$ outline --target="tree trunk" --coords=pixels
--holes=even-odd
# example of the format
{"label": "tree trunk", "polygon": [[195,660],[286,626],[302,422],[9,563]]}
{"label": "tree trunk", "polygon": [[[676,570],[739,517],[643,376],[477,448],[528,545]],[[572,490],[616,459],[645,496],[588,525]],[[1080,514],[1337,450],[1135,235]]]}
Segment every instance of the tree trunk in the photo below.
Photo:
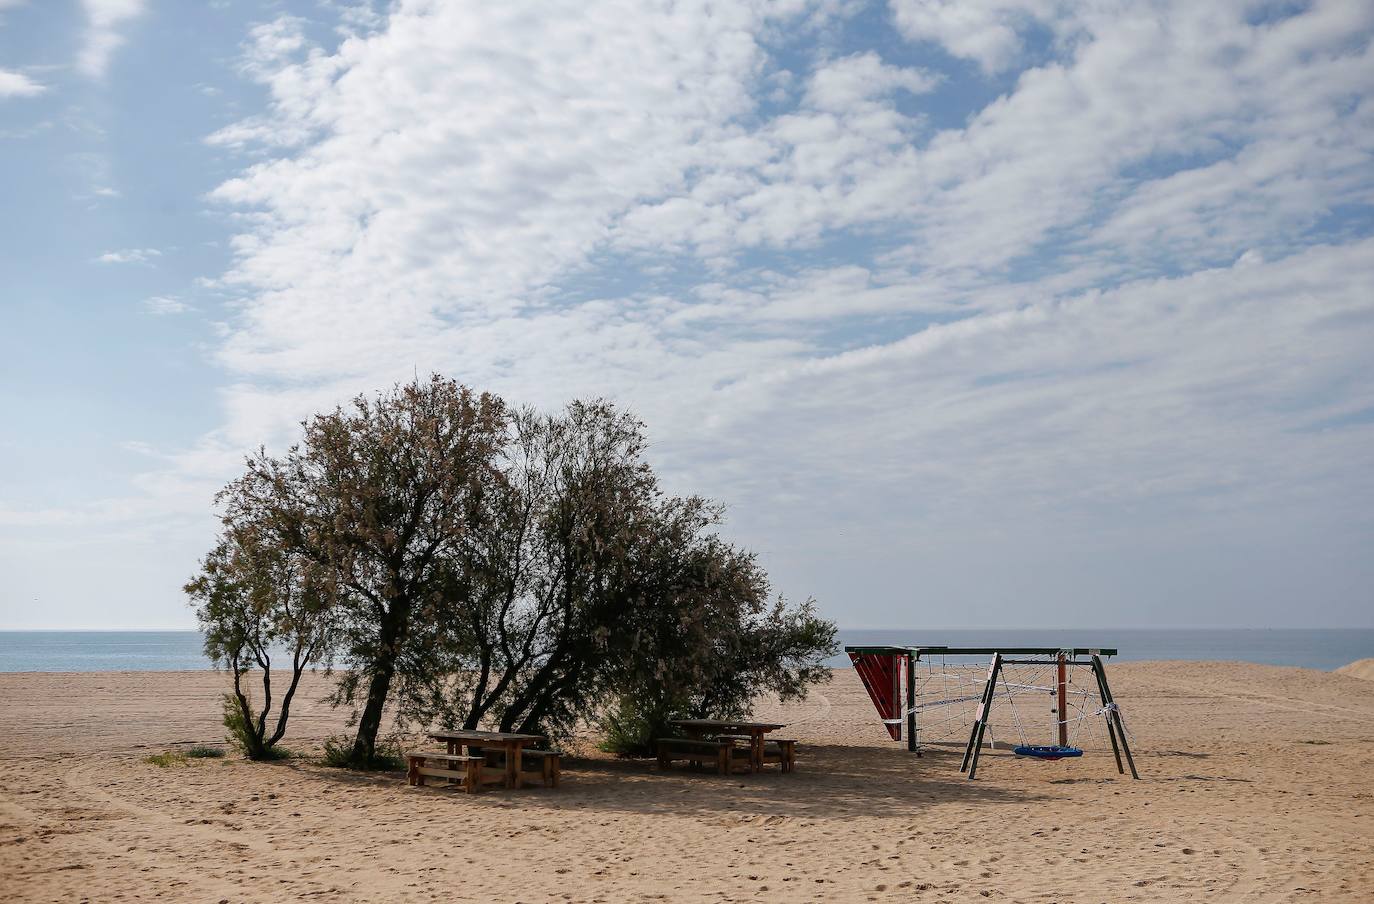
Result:
{"label": "tree trunk", "polygon": [[473,690],[469,710],[461,727],[466,730],[476,729],[487,709],[486,694],[491,672],[491,652],[484,644],[480,649],[480,669],[478,682]]}
{"label": "tree trunk", "polygon": [[358,728],[350,758],[355,765],[364,766],[375,761],[376,743],[391,682],[394,676],[397,656],[406,630],[410,606],[409,600],[401,598],[393,600],[381,624],[377,656],[369,669],[371,673],[366,702],[360,717]]}
{"label": "tree trunk", "polygon": [[285,734],[291,703],[306,666],[302,663],[293,663],[293,677],[283,699],[275,731],[270,739],[266,743],[268,747],[273,746],[280,741]]}
{"label": "tree trunk", "polygon": [[516,696],[504,712],[498,730],[505,732],[511,732],[515,723],[527,721],[531,711],[535,709],[542,711],[543,707],[537,706],[542,696],[549,693],[550,685],[554,683],[567,653],[567,646],[560,646],[536,672],[525,687]]}
{"label": "tree trunk", "polygon": [[264,759],[266,749],[261,733],[255,733],[255,722],[249,701],[243,691],[241,679],[243,674],[237,659],[231,659],[233,671],[233,695],[242,721],[243,731],[240,738],[244,746],[244,753],[250,761]]}
{"label": "tree trunk", "polygon": [[375,759],[376,738],[380,728],[383,711],[389,691],[390,683],[394,673],[394,656],[383,654],[374,665],[372,678],[369,684],[367,699],[361,715],[355,741],[350,758],[355,765],[368,765]]}

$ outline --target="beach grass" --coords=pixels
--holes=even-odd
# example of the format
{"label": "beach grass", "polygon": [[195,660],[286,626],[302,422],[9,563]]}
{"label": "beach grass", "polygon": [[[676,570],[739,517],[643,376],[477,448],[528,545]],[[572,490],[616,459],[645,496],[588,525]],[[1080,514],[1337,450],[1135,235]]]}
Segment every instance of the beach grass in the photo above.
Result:
{"label": "beach grass", "polygon": [[223,748],[203,745],[197,745],[185,751],[185,756],[189,758],[202,759],[216,759],[225,757],[225,752]]}
{"label": "beach grass", "polygon": [[148,756],[144,758],[144,762],[163,768],[180,765],[186,765],[188,761],[185,753],[174,751],[165,751],[165,752]]}
{"label": "beach grass", "polygon": [[191,759],[218,759],[226,756],[223,748],[206,745],[197,745],[185,750],[171,750],[145,757],[143,762],[163,768],[175,766],[188,765]]}
{"label": "beach grass", "polygon": [[324,765],[336,768],[358,769],[364,771],[396,771],[404,768],[404,762],[399,741],[395,739],[385,740],[379,743],[372,759],[367,764],[360,764],[352,759],[352,743],[347,737],[332,737],[325,740],[321,760]]}

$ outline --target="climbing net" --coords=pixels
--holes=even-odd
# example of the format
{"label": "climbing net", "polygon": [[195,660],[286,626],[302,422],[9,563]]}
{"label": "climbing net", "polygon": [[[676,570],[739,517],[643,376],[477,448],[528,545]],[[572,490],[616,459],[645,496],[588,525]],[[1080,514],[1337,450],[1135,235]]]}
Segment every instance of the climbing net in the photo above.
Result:
{"label": "climbing net", "polygon": [[[1057,658],[1050,656],[1041,661],[1001,665],[984,745],[992,748],[1010,748],[1056,744],[1060,737],[1059,726],[1064,724],[1068,746],[1074,747],[1085,722],[1105,712],[1091,669],[1081,664],[1065,663],[1064,709],[1061,713]],[[911,679],[915,684],[915,709],[918,745],[965,745],[987,682],[990,664],[942,654],[929,654],[913,664]]]}

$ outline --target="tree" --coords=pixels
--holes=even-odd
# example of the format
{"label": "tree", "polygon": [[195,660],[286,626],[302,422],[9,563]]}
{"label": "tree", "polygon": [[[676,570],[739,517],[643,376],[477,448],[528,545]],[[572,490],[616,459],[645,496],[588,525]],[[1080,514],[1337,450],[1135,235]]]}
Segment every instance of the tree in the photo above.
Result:
{"label": "tree", "polygon": [[[292,702],[305,668],[327,653],[332,593],[330,577],[312,564],[268,542],[250,528],[240,528],[223,537],[203,561],[200,574],[185,585],[185,591],[197,605],[197,614],[205,639],[205,651],[216,666],[225,665],[233,675],[233,692],[225,698],[225,721],[233,740],[251,760],[269,759],[286,731]],[[273,654],[279,650],[288,655],[292,672],[271,732],[267,723],[273,707],[272,680]],[[244,681],[253,668],[261,669],[261,706],[255,708]]]}
{"label": "tree", "polygon": [[304,439],[278,458],[261,451],[248,459],[246,473],[218,494],[226,525],[250,526],[268,544],[331,574],[336,648],[345,668],[335,701],[356,707],[357,727],[350,760],[361,766],[373,762],[383,712],[395,681],[404,686],[430,681],[444,625],[455,623],[467,600],[464,578],[452,569],[454,553],[483,511],[482,500],[497,479],[495,457],[504,442],[508,417],[503,402],[435,375],[427,383],[413,382],[304,422]]}
{"label": "tree", "polygon": [[246,472],[218,495],[228,535],[308,568],[327,593],[333,650],[344,665],[334,702],[354,706],[358,722],[350,760],[359,766],[373,763],[383,711],[389,702],[400,721],[566,734],[622,703],[734,715],[762,690],[797,696],[828,674],[819,660],[833,651],[834,626],[817,618],[809,603],[797,610],[769,599],[768,581],[753,557],[716,537],[722,509],[702,498],[667,496],[645,458],[644,424],[606,401],[574,402],[558,414],[508,410],[501,400],[435,376],[305,421],[303,440],[278,458],[260,451],[248,459]]}
{"label": "tree", "polygon": [[834,650],[834,626],[817,618],[811,604],[793,610],[780,600],[769,607],[768,581],[752,555],[736,550],[709,531],[721,523],[721,508],[698,497],[665,496],[645,458],[643,423],[608,402],[573,403],[559,416],[522,411],[512,417],[499,480],[484,498],[484,511],[449,562],[467,592],[467,603],[444,641],[443,668],[401,705],[418,722],[437,720],[470,728],[493,720],[501,730],[565,734],[624,700],[736,716],[760,690],[795,697],[829,674],[818,662]]}

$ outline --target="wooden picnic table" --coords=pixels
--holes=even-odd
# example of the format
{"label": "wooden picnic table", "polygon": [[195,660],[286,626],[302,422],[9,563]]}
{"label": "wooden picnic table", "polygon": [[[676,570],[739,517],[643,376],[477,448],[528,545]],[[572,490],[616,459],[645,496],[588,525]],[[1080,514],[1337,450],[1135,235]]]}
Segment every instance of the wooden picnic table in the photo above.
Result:
{"label": "wooden picnic table", "polygon": [[455,729],[428,733],[431,739],[446,742],[448,754],[461,754],[463,748],[502,748],[505,758],[505,788],[516,789],[522,787],[521,770],[521,751],[524,746],[545,741],[545,736],[516,733]]}
{"label": "wooden picnic table", "polygon": [[740,734],[750,736],[750,760],[752,768],[757,771],[762,768],[764,759],[764,734],[785,727],[785,724],[742,721],[702,719],[672,720],[670,724],[682,729],[690,736],[699,738],[714,735]]}

